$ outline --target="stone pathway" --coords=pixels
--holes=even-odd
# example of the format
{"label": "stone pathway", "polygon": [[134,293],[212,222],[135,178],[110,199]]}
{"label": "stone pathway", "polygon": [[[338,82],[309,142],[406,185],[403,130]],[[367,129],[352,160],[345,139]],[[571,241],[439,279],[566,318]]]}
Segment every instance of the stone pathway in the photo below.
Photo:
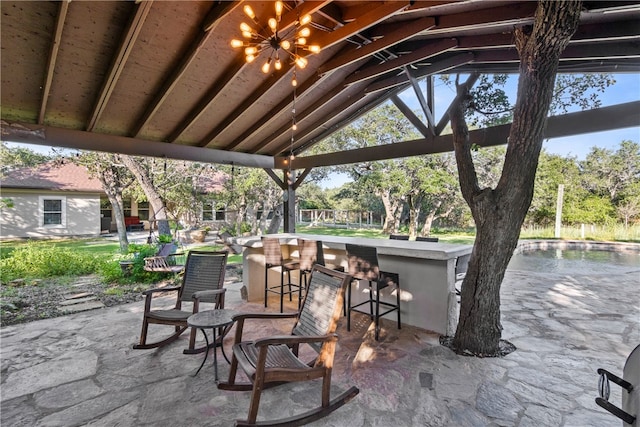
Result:
{"label": "stone pathway", "polygon": [[[439,335],[407,326],[398,331],[394,322],[384,320],[380,342],[372,340],[372,326],[366,316],[355,317],[350,333],[341,320],[332,386],[334,395],[355,384],[361,393],[343,407],[311,426],[562,426],[619,427],[621,422],[595,404],[598,367],[621,375],[626,358],[640,342],[640,267],[588,275],[539,272],[507,271],[502,291],[502,313],[503,337],[517,346],[516,351],[502,358],[461,357],[439,344]],[[143,302],[139,302],[8,327],[0,329],[1,393],[0,424],[10,426],[227,426],[246,415],[251,393],[219,391],[213,381],[213,367],[209,361],[197,377],[193,377],[203,355],[183,355],[187,337],[163,349],[142,351],[130,348],[139,337]],[[319,404],[319,383],[313,382],[276,386],[264,392],[258,419],[282,418]],[[241,299],[241,284],[230,284],[227,293],[227,307],[245,311],[264,311],[263,305],[247,303]],[[286,333],[291,324],[274,322],[257,323],[250,328],[252,337]],[[220,358],[220,374],[223,379],[228,373],[229,366]],[[620,391],[612,388],[611,401],[620,404]],[[228,354],[232,334],[225,339]]]}
{"label": "stone pathway", "polygon": [[[79,292],[70,291],[64,295],[65,300],[59,304],[59,310],[68,312],[69,314],[74,313],[96,309],[103,308],[106,306],[100,301],[97,298],[92,292]],[[80,277],[74,284],[74,287],[80,287],[92,284],[95,279],[93,276],[88,276],[84,277]]]}

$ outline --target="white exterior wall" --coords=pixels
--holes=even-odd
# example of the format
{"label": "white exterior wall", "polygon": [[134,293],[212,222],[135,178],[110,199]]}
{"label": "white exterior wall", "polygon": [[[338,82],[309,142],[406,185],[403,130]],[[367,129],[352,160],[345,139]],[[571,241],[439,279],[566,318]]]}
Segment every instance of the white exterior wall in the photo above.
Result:
{"label": "white exterior wall", "polygon": [[[9,189],[3,189],[0,197],[9,198],[13,201],[14,206],[10,208],[2,207],[0,211],[0,238],[4,239],[17,238],[42,238],[76,236],[96,236],[100,234],[100,195],[96,193],[61,192],[36,190],[31,191],[27,190],[14,191]],[[60,198],[66,200],[63,204],[63,225],[43,225],[42,197],[51,198]]]}

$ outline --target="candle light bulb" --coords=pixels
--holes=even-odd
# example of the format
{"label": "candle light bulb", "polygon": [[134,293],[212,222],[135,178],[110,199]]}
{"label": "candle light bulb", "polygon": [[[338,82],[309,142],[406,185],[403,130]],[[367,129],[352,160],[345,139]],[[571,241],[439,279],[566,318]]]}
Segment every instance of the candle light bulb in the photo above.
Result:
{"label": "candle light bulb", "polygon": [[252,19],[255,19],[255,15],[256,16],[253,10],[250,5],[245,5],[243,9],[245,14]]}
{"label": "candle light bulb", "polygon": [[303,26],[311,22],[312,18],[311,19],[311,15],[307,14],[300,19],[300,25]]}

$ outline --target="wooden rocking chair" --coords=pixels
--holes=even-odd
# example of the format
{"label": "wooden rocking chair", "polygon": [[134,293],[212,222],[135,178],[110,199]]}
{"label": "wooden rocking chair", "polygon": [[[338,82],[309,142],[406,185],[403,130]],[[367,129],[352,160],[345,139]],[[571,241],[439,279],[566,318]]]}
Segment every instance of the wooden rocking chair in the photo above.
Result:
{"label": "wooden rocking chair", "polygon": [[[255,425],[264,426],[287,425],[302,425],[321,418],[345,404],[359,393],[359,389],[354,386],[330,401],[330,387],[333,362],[336,344],[338,337],[335,333],[338,320],[341,316],[342,304],[346,287],[352,278],[348,275],[315,264],[312,270],[307,293],[299,313],[278,313],[242,314],[234,316],[236,327],[235,341],[228,382],[220,382],[217,388],[227,390],[253,390],[247,420],[237,420],[236,425]],[[262,389],[289,382],[310,380],[323,378],[322,387],[322,406],[296,416],[277,420],[256,422]],[[296,322],[290,336],[278,336],[243,342],[242,336],[245,320],[250,318],[261,319],[295,318]],[[307,364],[298,358],[299,344],[308,343],[318,354],[314,361]],[[235,383],[238,366],[242,369],[249,379],[249,383]]]}
{"label": "wooden rocking chair", "polygon": [[[133,346],[134,349],[151,349],[166,345],[176,340],[188,328],[187,319],[190,315],[197,313],[201,302],[215,303],[215,309],[224,308],[224,297],[226,289],[223,288],[227,257],[228,253],[224,251],[190,251],[187,257],[181,286],[158,288],[145,291],[145,304],[142,329],[139,344]],[[151,343],[146,342],[149,324],[157,324],[174,326],[174,333],[166,339]],[[170,309],[152,309],[152,299],[156,294],[176,291],[177,297],[175,306]],[[189,347],[183,351],[186,354],[198,353],[207,350],[206,346],[195,350],[196,329],[192,329],[189,341]],[[192,310],[182,310],[182,303],[192,302]]]}

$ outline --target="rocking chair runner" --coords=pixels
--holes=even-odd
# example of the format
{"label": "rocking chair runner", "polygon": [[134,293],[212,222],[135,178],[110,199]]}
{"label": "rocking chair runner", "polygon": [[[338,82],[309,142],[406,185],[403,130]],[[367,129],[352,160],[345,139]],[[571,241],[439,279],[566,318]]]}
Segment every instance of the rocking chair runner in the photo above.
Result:
{"label": "rocking chair runner", "polygon": [[[176,340],[188,328],[187,319],[190,315],[197,313],[201,302],[215,303],[215,309],[224,308],[224,296],[226,289],[223,288],[227,257],[228,253],[224,251],[217,252],[211,251],[190,251],[187,257],[181,286],[151,289],[144,292],[145,298],[145,304],[142,329],[139,344],[133,346],[134,349],[150,349],[166,345]],[[174,333],[166,339],[151,343],[146,342],[149,324],[169,325],[175,328]],[[177,298],[175,306],[170,309],[164,309],[152,310],[151,306],[153,297],[159,293],[163,293],[177,290]],[[186,354],[198,353],[207,350],[206,346],[195,350],[196,329],[192,328],[189,341],[189,347],[183,351]],[[188,311],[182,309],[182,303],[193,302],[192,310]]]}
{"label": "rocking chair runner", "polygon": [[[345,404],[359,393],[358,388],[353,387],[330,401],[331,376],[336,343],[338,337],[335,332],[341,312],[345,289],[351,278],[346,274],[315,265],[312,270],[307,294],[299,313],[269,313],[241,314],[233,317],[237,326],[228,382],[219,383],[218,388],[228,390],[253,390],[247,420],[237,420],[236,425],[302,425],[323,417]],[[262,389],[287,382],[311,380],[322,378],[322,403],[320,407],[292,417],[273,421],[256,422]],[[243,328],[246,318],[263,319],[297,318],[291,336],[279,336],[260,339],[253,341],[242,341]],[[309,344],[318,354],[315,360],[307,364],[298,358],[299,345],[305,343]],[[249,379],[249,383],[235,383],[238,366],[242,369]]]}

